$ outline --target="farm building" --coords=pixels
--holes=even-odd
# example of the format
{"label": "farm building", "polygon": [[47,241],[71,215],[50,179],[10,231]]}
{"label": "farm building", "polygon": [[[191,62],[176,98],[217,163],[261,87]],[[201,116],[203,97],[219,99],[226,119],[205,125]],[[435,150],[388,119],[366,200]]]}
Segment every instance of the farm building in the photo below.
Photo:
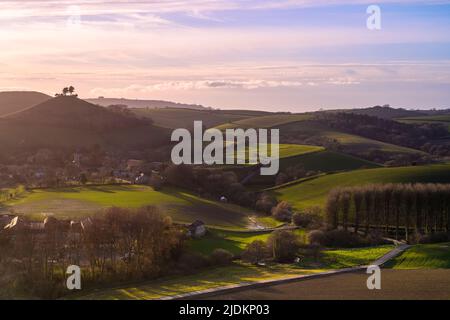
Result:
{"label": "farm building", "polygon": [[192,223],[193,224],[188,225],[188,236],[197,238],[202,237],[206,234],[206,228],[205,223],[199,220],[197,220]]}

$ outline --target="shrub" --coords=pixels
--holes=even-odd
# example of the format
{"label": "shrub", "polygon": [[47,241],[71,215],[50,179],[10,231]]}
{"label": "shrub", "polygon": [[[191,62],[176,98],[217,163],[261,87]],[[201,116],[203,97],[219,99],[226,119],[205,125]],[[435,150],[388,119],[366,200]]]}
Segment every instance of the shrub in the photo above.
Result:
{"label": "shrub", "polygon": [[447,242],[450,238],[448,233],[442,232],[436,232],[438,233],[433,233],[429,234],[419,237],[418,242],[422,244],[433,243]]}
{"label": "shrub", "polygon": [[163,179],[160,175],[152,173],[152,174],[150,177],[149,184],[153,189],[157,191],[161,190],[161,189],[163,185]]}
{"label": "shrub", "polygon": [[272,209],[272,216],[277,220],[286,222],[291,221],[292,217],[292,214],[291,207],[288,202],[285,201],[281,201],[281,202],[277,204],[277,206]]}
{"label": "shrub", "polygon": [[276,199],[267,193],[262,193],[256,202],[255,206],[256,210],[269,214],[271,213],[271,209],[277,204]]}
{"label": "shrub", "polygon": [[325,233],[321,230],[312,230],[308,235],[309,243],[314,244],[323,245],[326,241],[326,237]]}
{"label": "shrub", "polygon": [[192,166],[187,165],[183,164],[177,165],[171,164],[164,170],[163,174],[168,184],[179,187],[188,188],[188,189],[192,188],[194,179],[193,171]]}
{"label": "shrub", "polygon": [[309,235],[309,239],[311,243],[318,244],[327,247],[346,247],[348,248],[355,247],[384,244],[388,242],[382,238],[380,233],[374,232],[370,233],[367,237],[363,237],[355,233],[352,233],[348,231],[334,229],[336,230],[322,231],[316,230],[311,232]]}
{"label": "shrub", "polygon": [[233,259],[233,254],[228,251],[224,249],[216,249],[211,253],[210,260],[213,265],[223,266],[231,263]]}
{"label": "shrub", "polygon": [[178,259],[176,266],[176,269],[184,273],[192,273],[197,271],[200,269],[207,267],[209,264],[208,258],[199,253],[193,252],[184,252]]}
{"label": "shrub", "polygon": [[297,212],[293,214],[292,218],[292,222],[296,225],[300,227],[313,229],[317,229],[321,227],[323,223],[323,220],[320,214],[320,209],[316,208],[311,208],[304,212]]}
{"label": "shrub", "polygon": [[332,247],[355,247],[362,246],[363,242],[361,238],[356,234],[343,230],[331,230],[324,233],[324,238],[322,239],[322,243],[317,243],[323,246]]}
{"label": "shrub", "polygon": [[295,258],[300,244],[297,236],[293,232],[285,230],[278,230],[273,232],[270,236],[268,240],[268,246],[269,250],[272,254],[273,260],[280,262],[292,262]]}
{"label": "shrub", "polygon": [[253,264],[257,264],[266,259],[269,255],[268,249],[266,243],[260,240],[255,240],[247,245],[246,250],[242,253],[242,257],[243,261],[248,262]]}

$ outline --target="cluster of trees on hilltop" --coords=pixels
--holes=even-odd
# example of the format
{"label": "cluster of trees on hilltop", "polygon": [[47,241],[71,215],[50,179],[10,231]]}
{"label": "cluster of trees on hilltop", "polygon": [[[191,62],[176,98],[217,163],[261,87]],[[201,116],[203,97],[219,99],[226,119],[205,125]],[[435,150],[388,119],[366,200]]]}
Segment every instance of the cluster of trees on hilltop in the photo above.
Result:
{"label": "cluster of trees on hilltop", "polygon": [[395,121],[371,116],[345,112],[335,113],[329,113],[323,112],[316,115],[317,120],[327,126],[342,131],[385,142],[412,148],[424,150],[426,144],[426,149],[436,155],[441,156],[446,156],[450,155],[450,149],[448,145],[440,145],[435,148],[430,147],[430,141],[448,137],[449,135],[446,126],[438,123],[408,124],[402,123]]}
{"label": "cluster of trees on hilltop", "polygon": [[73,86],[67,86],[69,87],[64,87],[61,92],[62,93],[57,93],[56,92],[55,97],[63,96],[67,96],[68,95],[78,97],[78,96],[79,95],[75,94],[75,87]]}
{"label": "cluster of trees on hilltop", "polygon": [[364,228],[367,234],[372,227],[384,229],[386,233],[393,230],[398,239],[400,232],[405,231],[406,240],[412,230],[419,234],[435,233],[443,231],[448,232],[450,227],[450,184],[385,184],[383,185],[370,185],[355,187],[345,187],[333,189],[328,196],[326,206],[326,212],[327,222],[331,228],[337,229],[340,225],[346,230],[352,227],[355,232]]}

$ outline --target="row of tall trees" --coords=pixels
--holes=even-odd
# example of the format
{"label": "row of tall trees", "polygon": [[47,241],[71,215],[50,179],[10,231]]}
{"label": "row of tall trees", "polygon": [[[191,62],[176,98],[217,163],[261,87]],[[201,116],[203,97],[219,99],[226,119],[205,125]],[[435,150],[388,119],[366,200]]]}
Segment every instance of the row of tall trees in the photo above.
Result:
{"label": "row of tall trees", "polygon": [[412,231],[419,233],[428,233],[444,231],[448,232],[450,227],[450,184],[381,184],[353,187],[344,187],[331,190],[327,198],[326,209],[327,222],[330,227],[335,229],[342,226],[345,230],[352,228],[356,232],[363,228],[367,233],[372,228],[383,229],[385,233],[394,232],[397,239],[403,231],[407,240]]}

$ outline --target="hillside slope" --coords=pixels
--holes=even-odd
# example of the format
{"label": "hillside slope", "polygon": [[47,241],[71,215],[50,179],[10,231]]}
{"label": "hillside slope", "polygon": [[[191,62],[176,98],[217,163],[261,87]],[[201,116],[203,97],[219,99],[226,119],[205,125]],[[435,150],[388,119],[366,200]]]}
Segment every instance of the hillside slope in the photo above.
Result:
{"label": "hillside slope", "polygon": [[136,119],[112,112],[106,109],[92,104],[72,96],[54,98],[37,105],[24,110],[20,112],[9,115],[4,119],[15,121],[19,121],[23,123],[31,123],[35,125],[46,125],[56,127],[63,127],[86,128],[94,130],[100,130],[114,128],[130,127],[134,125],[139,125],[143,123]]}
{"label": "hillside slope", "polygon": [[43,189],[29,190],[16,199],[9,200],[1,205],[0,212],[12,209],[17,213],[31,216],[38,219],[42,219],[43,214],[51,213],[60,218],[78,218],[94,214],[100,210],[111,207],[137,208],[150,205],[158,207],[178,222],[189,223],[199,219],[211,226],[234,229],[247,227],[250,221],[248,217],[254,214],[251,210],[235,205],[220,202],[199,197],[191,193],[176,189],[167,188],[157,191],[148,186],[137,185],[101,186],[70,187],[55,189]]}
{"label": "hillside slope", "polygon": [[152,146],[167,141],[168,134],[167,130],[150,125],[147,121],[113,112],[74,97],[57,97],[22,111],[10,115],[0,120],[0,143],[6,148],[22,147],[27,148],[77,146],[87,146],[95,144],[106,146],[116,145],[125,148],[133,148],[140,145]]}
{"label": "hillside slope", "polygon": [[45,94],[39,92],[29,91],[12,91],[8,92],[0,92],[0,118],[11,113],[18,112],[48,100],[52,98]]}
{"label": "hillside slope", "polygon": [[84,99],[88,102],[105,107],[112,105],[125,105],[130,108],[180,108],[199,109],[201,110],[206,109],[203,105],[178,103],[169,101],[157,100],[144,100],[136,99],[114,98],[90,98],[88,99]]}
{"label": "hillside slope", "polygon": [[323,207],[325,203],[328,192],[335,187],[346,186],[353,186],[377,183],[413,183],[417,182],[426,183],[450,183],[450,164],[440,164],[438,165],[417,166],[409,167],[383,168],[367,169],[358,170],[342,173],[331,174],[286,187],[277,189],[273,191],[274,196],[279,200],[286,200],[297,209],[302,209],[314,206]]}
{"label": "hillside slope", "polygon": [[156,109],[140,108],[131,109],[133,113],[140,117],[149,118],[153,120],[156,125],[167,128],[185,128],[192,129],[194,121],[202,121],[205,128],[209,128],[224,123],[236,121],[256,116],[260,114],[264,115],[265,112],[246,111],[242,110],[204,110],[180,108],[160,108]]}
{"label": "hillside slope", "polygon": [[358,109],[342,110],[337,110],[340,112],[345,112],[358,114],[363,115],[374,116],[379,118],[388,119],[394,119],[402,117],[408,117],[421,116],[426,114],[419,110],[409,110],[401,108],[394,108],[386,106],[376,106],[374,107]]}

